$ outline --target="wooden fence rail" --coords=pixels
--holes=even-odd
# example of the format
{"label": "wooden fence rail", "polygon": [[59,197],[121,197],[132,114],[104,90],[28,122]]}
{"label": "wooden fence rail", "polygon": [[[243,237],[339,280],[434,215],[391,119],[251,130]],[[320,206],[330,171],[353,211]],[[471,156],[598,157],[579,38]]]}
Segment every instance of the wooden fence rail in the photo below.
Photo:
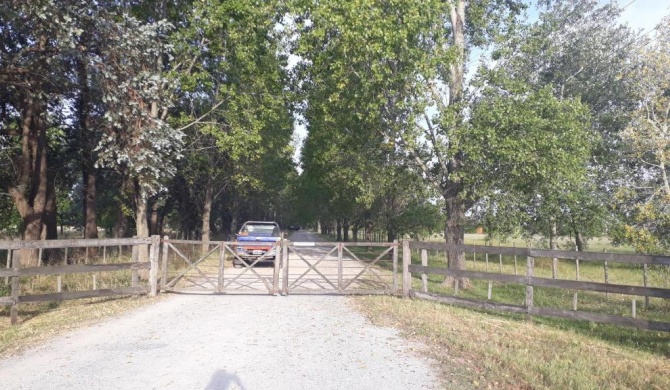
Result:
{"label": "wooden fence rail", "polygon": [[[670,288],[647,287],[647,265],[659,265],[670,266],[670,256],[642,255],[541,250],[528,248],[517,248],[482,246],[458,245],[403,241],[403,295],[467,307],[489,310],[494,310],[571,319],[592,321],[659,331],[670,332],[670,323],[636,318],[635,309],[635,300],[632,301],[632,317],[628,317],[576,310],[576,292],[572,310],[535,306],[533,295],[535,287],[547,287],[573,291],[591,291],[644,297],[646,303],[650,297],[665,299],[670,299]],[[567,259],[575,260],[577,268],[580,261],[594,261],[644,265],[644,286],[625,285],[605,283],[537,277],[535,273],[535,257]],[[515,273],[516,271],[516,256],[526,256],[527,264],[525,276],[492,272],[485,272],[433,267],[427,265],[427,250],[452,251],[470,253],[483,253],[489,255],[515,255]],[[488,301],[457,297],[458,289],[456,285],[454,296],[441,294],[428,293],[426,275],[430,274],[489,281]],[[525,305],[514,305],[490,301],[492,281],[522,285],[526,288]],[[422,265],[411,265],[411,249],[421,249]],[[412,273],[422,275],[422,289],[417,290],[412,289]],[[502,272],[502,256],[500,259]]]}
{"label": "wooden fence rail", "polygon": [[[0,306],[10,306],[10,320],[12,324],[18,323],[19,304],[39,302],[46,302],[109,296],[146,294],[156,296],[158,289],[158,276],[160,245],[160,236],[153,236],[149,238],[95,239],[82,239],[35,241],[0,241],[0,250],[7,250],[8,268],[0,270],[0,277],[11,279],[10,296],[0,297]],[[17,251],[28,249],[65,249],[66,253],[68,248],[104,248],[112,246],[132,246],[132,262],[126,263],[96,264],[80,264],[45,266],[20,268],[20,255]],[[94,290],[72,291],[61,292],[61,275],[87,273],[110,272],[123,270],[130,270],[132,274],[132,286],[103,289],[97,289],[94,276]],[[20,278],[41,276],[58,275],[58,293],[21,295]],[[141,245],[149,246],[149,262],[138,262],[138,252],[137,247]],[[139,285],[138,270],[149,269],[148,286]]]}

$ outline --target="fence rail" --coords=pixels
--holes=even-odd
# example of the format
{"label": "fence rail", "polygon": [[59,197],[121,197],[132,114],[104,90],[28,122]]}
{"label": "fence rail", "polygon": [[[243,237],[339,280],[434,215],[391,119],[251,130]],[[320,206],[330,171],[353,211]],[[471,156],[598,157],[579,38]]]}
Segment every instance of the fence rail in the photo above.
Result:
{"label": "fence rail", "polygon": [[[10,296],[0,297],[0,306],[10,306],[10,320],[12,324],[18,323],[19,304],[25,303],[48,302],[88,298],[146,294],[154,297],[157,293],[158,264],[160,239],[157,235],[149,238],[96,239],[51,240],[45,241],[38,240],[32,241],[0,241],[0,250],[7,250],[7,265],[12,268],[0,269],[0,277],[4,277],[10,284]],[[109,246],[132,246],[132,262],[103,264],[75,264],[20,268],[21,250],[50,249],[87,248],[111,247]],[[121,271],[126,269],[131,271],[131,286],[99,289],[94,286],[93,290],[70,291],[61,291],[61,275]],[[25,277],[58,275],[58,293],[21,295],[21,289],[20,278]],[[139,262],[137,247],[144,244],[149,247],[149,262]],[[138,271],[143,269],[149,270],[148,281],[148,286],[139,285]]]}
{"label": "fence rail", "polygon": [[[458,245],[403,241],[403,295],[467,307],[527,314],[589,321],[619,325],[659,331],[670,332],[670,323],[658,321],[636,318],[636,300],[632,299],[632,316],[628,317],[577,310],[577,291],[601,292],[643,297],[647,303],[650,297],[670,300],[670,288],[647,287],[647,265],[657,265],[670,266],[670,256],[642,255],[541,250],[537,249],[482,246]],[[535,271],[535,257],[575,260],[577,269],[580,261],[596,261],[605,263],[605,279],[608,275],[607,262],[640,265],[644,265],[644,286],[626,285],[596,282],[538,277],[534,275]],[[526,257],[526,275],[502,274],[502,259],[500,265],[501,272],[488,272],[461,270],[437,267],[429,267],[427,263],[427,250],[435,250],[449,252],[480,253],[487,255],[513,255]],[[428,274],[489,281],[488,299],[485,301],[458,297],[458,284],[454,284],[454,295],[428,293],[427,278]],[[534,287],[546,287],[574,291],[573,310],[548,307],[539,307],[535,305],[534,294]],[[526,294],[524,305],[516,305],[491,301],[491,282],[510,283],[525,286]],[[420,249],[422,265],[411,264],[411,249]],[[421,290],[412,289],[412,273],[421,275]]]}

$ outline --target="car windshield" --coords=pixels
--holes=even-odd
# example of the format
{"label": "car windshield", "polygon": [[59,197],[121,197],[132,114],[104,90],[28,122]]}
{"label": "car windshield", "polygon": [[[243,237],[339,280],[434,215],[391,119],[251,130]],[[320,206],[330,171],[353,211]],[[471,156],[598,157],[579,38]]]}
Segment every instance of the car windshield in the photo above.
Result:
{"label": "car windshield", "polygon": [[244,235],[253,234],[259,234],[266,235],[279,236],[280,232],[279,228],[273,224],[247,224],[241,229],[240,234]]}

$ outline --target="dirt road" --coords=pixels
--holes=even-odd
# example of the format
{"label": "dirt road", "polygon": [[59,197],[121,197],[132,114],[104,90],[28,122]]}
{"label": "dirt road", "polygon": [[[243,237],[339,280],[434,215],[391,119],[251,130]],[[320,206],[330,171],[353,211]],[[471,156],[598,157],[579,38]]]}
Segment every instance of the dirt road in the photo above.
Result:
{"label": "dirt road", "polygon": [[157,304],[68,333],[46,344],[0,362],[0,388],[5,389],[370,389],[426,389],[439,387],[430,361],[420,358],[411,351],[423,347],[402,340],[394,329],[374,327],[346,304],[349,298],[336,296],[287,296],[250,295],[244,296],[208,295],[174,295]]}

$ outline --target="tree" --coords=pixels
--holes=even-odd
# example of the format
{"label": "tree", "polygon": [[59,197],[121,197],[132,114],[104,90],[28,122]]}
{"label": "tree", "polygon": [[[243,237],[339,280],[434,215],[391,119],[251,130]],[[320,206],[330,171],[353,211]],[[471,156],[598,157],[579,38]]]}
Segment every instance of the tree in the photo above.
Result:
{"label": "tree", "polygon": [[658,32],[652,43],[640,49],[643,66],[639,81],[641,97],[638,108],[633,114],[632,119],[623,134],[623,138],[639,168],[636,174],[622,181],[618,196],[619,206],[629,220],[619,227],[615,235],[619,242],[631,243],[638,251],[649,252],[660,252],[670,248],[670,182],[668,178],[670,145],[670,74],[668,70],[670,63],[670,17],[665,17],[657,28]]}
{"label": "tree", "polygon": [[213,204],[226,188],[236,187],[238,193],[245,190],[262,191],[262,186],[271,184],[266,180],[283,176],[264,177],[263,172],[276,166],[287,167],[279,161],[287,158],[291,127],[288,101],[289,97],[284,91],[285,79],[285,59],[280,54],[280,34],[274,26],[279,14],[278,3],[268,1],[262,5],[249,1],[234,2],[206,1],[195,4],[187,20],[187,25],[172,38],[176,49],[174,73],[180,82],[179,124],[189,129],[186,162],[182,166],[184,178],[193,185],[201,211],[201,237],[204,243],[210,239],[211,212]]}
{"label": "tree", "polygon": [[[628,120],[628,115],[634,107],[636,96],[633,80],[638,64],[631,48],[639,44],[639,39],[631,29],[619,23],[621,9],[615,4],[600,5],[596,0],[565,0],[553,2],[542,2],[538,8],[539,16],[537,22],[519,27],[517,34],[495,48],[493,55],[496,75],[484,75],[489,80],[503,74],[525,83],[534,90],[550,87],[554,96],[559,99],[577,98],[589,108],[592,130],[599,136],[592,139],[591,154],[587,174],[582,182],[555,188],[549,196],[544,196],[541,204],[537,204],[537,199],[525,200],[521,203],[542,207],[519,207],[517,211],[530,212],[526,219],[533,219],[533,224],[525,224],[527,234],[542,234],[550,238],[550,248],[556,249],[556,234],[572,235],[579,250],[584,249],[586,239],[603,233],[611,219],[611,213],[608,209],[612,183],[621,173],[621,134]],[[500,230],[500,217],[495,227]]]}

